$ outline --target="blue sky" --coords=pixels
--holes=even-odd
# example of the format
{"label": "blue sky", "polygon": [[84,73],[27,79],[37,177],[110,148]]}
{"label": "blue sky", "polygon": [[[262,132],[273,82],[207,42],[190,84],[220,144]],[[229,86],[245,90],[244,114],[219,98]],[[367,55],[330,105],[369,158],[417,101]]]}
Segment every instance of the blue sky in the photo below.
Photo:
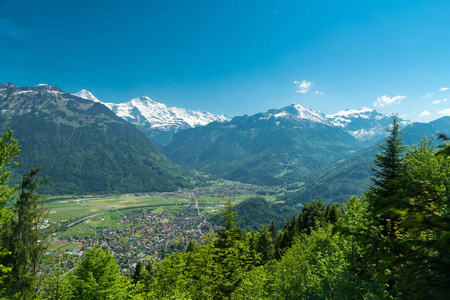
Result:
{"label": "blue sky", "polygon": [[429,121],[450,113],[450,69],[450,1],[369,1],[324,1],[204,0],[124,1],[0,0],[0,83],[12,82],[20,86],[46,83],[59,86],[64,91],[73,93],[85,88],[101,100],[108,102],[125,102],[132,98],[145,95],[168,105],[232,116],[255,113],[296,103],[330,114],[348,108],[370,107],[387,114],[394,112],[416,121]]}

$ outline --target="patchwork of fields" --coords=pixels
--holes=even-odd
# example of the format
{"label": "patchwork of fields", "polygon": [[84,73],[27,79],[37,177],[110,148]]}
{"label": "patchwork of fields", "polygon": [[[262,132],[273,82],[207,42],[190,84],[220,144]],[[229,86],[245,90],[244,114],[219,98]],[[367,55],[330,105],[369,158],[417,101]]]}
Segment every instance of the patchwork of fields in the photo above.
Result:
{"label": "patchwork of fields", "polygon": [[98,245],[108,248],[116,257],[123,270],[130,268],[137,258],[143,260],[160,259],[170,252],[183,250],[190,241],[194,240],[201,244],[214,231],[212,225],[208,221],[212,214],[219,213],[225,202],[230,200],[234,203],[238,203],[269,189],[232,182],[217,183],[210,187],[201,189],[180,191],[171,193],[145,194],[130,194],[106,196],[62,197],[48,199],[49,207],[48,221],[59,226],[48,249],[51,253],[55,251],[81,255],[86,248]]}

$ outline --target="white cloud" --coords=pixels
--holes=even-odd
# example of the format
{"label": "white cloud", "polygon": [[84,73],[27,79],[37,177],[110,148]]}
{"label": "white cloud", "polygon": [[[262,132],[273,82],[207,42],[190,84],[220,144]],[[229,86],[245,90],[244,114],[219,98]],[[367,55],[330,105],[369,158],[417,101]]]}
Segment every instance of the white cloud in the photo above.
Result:
{"label": "white cloud", "polygon": [[387,95],[383,95],[385,96],[378,97],[376,102],[374,104],[375,107],[379,106],[380,107],[381,107],[392,104],[399,104],[400,102],[400,100],[404,99],[406,96],[399,95],[394,97],[388,97]]}
{"label": "white cloud", "polygon": [[294,84],[298,85],[298,90],[295,92],[298,92],[304,94],[308,92],[310,88],[313,84],[314,83],[313,81],[309,81],[303,80],[302,82],[294,81]]}
{"label": "white cloud", "polygon": [[450,108],[449,108],[442,110],[438,111],[439,114],[443,116],[450,116]]}
{"label": "white cloud", "polygon": [[438,90],[440,91],[446,91],[450,89],[449,87],[443,87]]}
{"label": "white cloud", "polygon": [[436,93],[433,92],[431,93],[429,93],[422,97],[423,98],[427,98],[431,97]]}
{"label": "white cloud", "polygon": [[315,91],[315,95],[316,94],[322,95],[323,93],[319,91]]}
{"label": "white cloud", "polygon": [[446,98],[441,100],[436,100],[432,101],[432,104],[437,104],[445,102],[449,99]]}
{"label": "white cloud", "polygon": [[428,111],[424,111],[418,116],[423,117],[428,116],[432,114]]}

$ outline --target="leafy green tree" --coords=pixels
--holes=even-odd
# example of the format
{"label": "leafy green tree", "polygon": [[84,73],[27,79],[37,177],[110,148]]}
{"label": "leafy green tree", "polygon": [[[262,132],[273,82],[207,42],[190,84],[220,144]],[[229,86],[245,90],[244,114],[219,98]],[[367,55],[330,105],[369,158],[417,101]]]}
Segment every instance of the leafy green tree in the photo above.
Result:
{"label": "leafy green tree", "polygon": [[38,299],[59,299],[63,300],[68,299],[73,299],[73,294],[74,288],[70,282],[70,274],[69,263],[75,258],[70,255],[59,253],[51,253],[53,254],[44,256],[40,264],[41,268],[39,279],[39,293],[36,295]]}
{"label": "leafy green tree", "polygon": [[[4,231],[10,223],[12,215],[11,206],[8,205],[11,201],[18,187],[9,187],[8,183],[11,173],[8,169],[11,165],[20,165],[13,160],[20,154],[18,142],[13,137],[13,131],[9,129],[6,133],[3,134],[0,140],[0,231]],[[0,244],[0,275],[10,271],[12,267],[4,266],[1,261],[8,255],[11,255],[6,246],[4,239]]]}
{"label": "leafy green tree", "polygon": [[[357,276],[351,273],[353,267],[350,253],[354,251],[361,256],[360,248],[356,247],[348,237],[333,232],[333,227],[330,223],[312,230],[309,235],[303,233],[296,238],[291,248],[287,249],[285,253],[280,260],[251,270],[245,277],[235,294],[235,299],[384,299],[383,284],[376,284],[359,280]],[[354,243],[360,244],[356,239]]]}
{"label": "leafy green tree", "polygon": [[449,211],[450,199],[450,158],[440,151],[436,152],[432,142],[424,140],[417,146],[409,147],[405,154],[403,168],[403,175],[400,182],[402,187],[401,199],[391,210],[400,220],[396,233],[396,237],[392,242],[391,248],[400,249],[401,255],[394,256],[392,259],[400,274],[402,292],[406,297],[427,298],[445,298],[450,292],[448,281],[450,274],[450,215]]}
{"label": "leafy green tree", "polygon": [[311,202],[306,204],[305,204],[297,220],[299,230],[305,230],[308,235],[314,227],[321,221],[323,220],[325,212],[325,207],[320,200],[315,200]]}
{"label": "leafy green tree", "polygon": [[275,257],[276,259],[280,259],[287,248],[291,247],[292,244],[294,240],[294,237],[299,233],[298,226],[298,222],[296,216],[293,216],[292,220],[287,222],[286,223],[283,228],[282,232],[278,236],[276,241],[275,242]]}
{"label": "leafy green tree", "polygon": [[74,296],[75,299],[109,299],[113,298],[117,299],[124,298],[126,290],[125,279],[119,272],[119,268],[113,256],[109,251],[105,252],[99,247],[95,247],[88,250],[80,264],[77,266],[75,274],[71,279],[71,284],[75,287]]}
{"label": "leafy green tree", "polygon": [[439,151],[436,153],[440,155],[450,156],[450,146],[448,143],[449,140],[450,142],[450,137],[449,137],[445,134],[441,133],[436,136],[440,139],[443,140],[444,144],[439,146]]}

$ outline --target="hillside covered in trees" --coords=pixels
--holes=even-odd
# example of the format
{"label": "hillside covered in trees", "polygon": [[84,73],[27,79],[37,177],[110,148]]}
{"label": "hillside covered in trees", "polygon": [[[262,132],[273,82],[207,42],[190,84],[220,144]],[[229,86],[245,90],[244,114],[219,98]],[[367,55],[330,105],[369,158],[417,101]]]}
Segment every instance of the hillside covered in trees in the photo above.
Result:
{"label": "hillside covered in trees", "polygon": [[147,264],[138,263],[133,274],[129,278],[120,274],[115,259],[105,247],[96,247],[89,249],[82,261],[71,270],[62,270],[57,267],[41,269],[48,271],[38,273],[38,266],[45,244],[46,231],[31,230],[40,216],[37,209],[40,198],[33,195],[36,185],[43,182],[37,177],[37,171],[31,170],[24,178],[19,199],[13,206],[6,206],[15,190],[8,187],[8,174],[5,169],[17,156],[17,143],[7,134],[0,144],[3,150],[2,154],[1,240],[2,296],[9,298],[37,299],[298,299],[446,299],[450,291],[449,281],[450,269],[449,201],[450,197],[450,170],[449,145],[436,149],[432,143],[424,140],[419,146],[405,147],[395,119],[389,136],[374,158],[374,173],[369,190],[359,198],[353,197],[344,205],[328,205],[316,200],[306,205],[278,231],[274,223],[264,225],[257,231],[245,231],[241,229],[232,205],[228,202],[222,214],[221,226],[202,246],[192,241],[184,251]]}
{"label": "hillside covered in trees", "polygon": [[192,185],[191,176],[188,172],[169,160],[159,152],[148,137],[131,124],[118,117],[105,106],[99,103],[83,99],[64,92],[55,86],[41,85],[30,87],[20,87],[9,83],[0,85],[0,129],[3,133],[9,128],[13,129],[15,138],[20,142],[22,153],[20,158],[24,163],[24,167],[14,169],[12,180],[16,183],[20,183],[21,178],[29,166],[33,164],[41,167],[41,175],[53,178],[46,187],[41,187],[41,192],[54,195],[70,194],[140,192],[151,191],[168,191]]}

